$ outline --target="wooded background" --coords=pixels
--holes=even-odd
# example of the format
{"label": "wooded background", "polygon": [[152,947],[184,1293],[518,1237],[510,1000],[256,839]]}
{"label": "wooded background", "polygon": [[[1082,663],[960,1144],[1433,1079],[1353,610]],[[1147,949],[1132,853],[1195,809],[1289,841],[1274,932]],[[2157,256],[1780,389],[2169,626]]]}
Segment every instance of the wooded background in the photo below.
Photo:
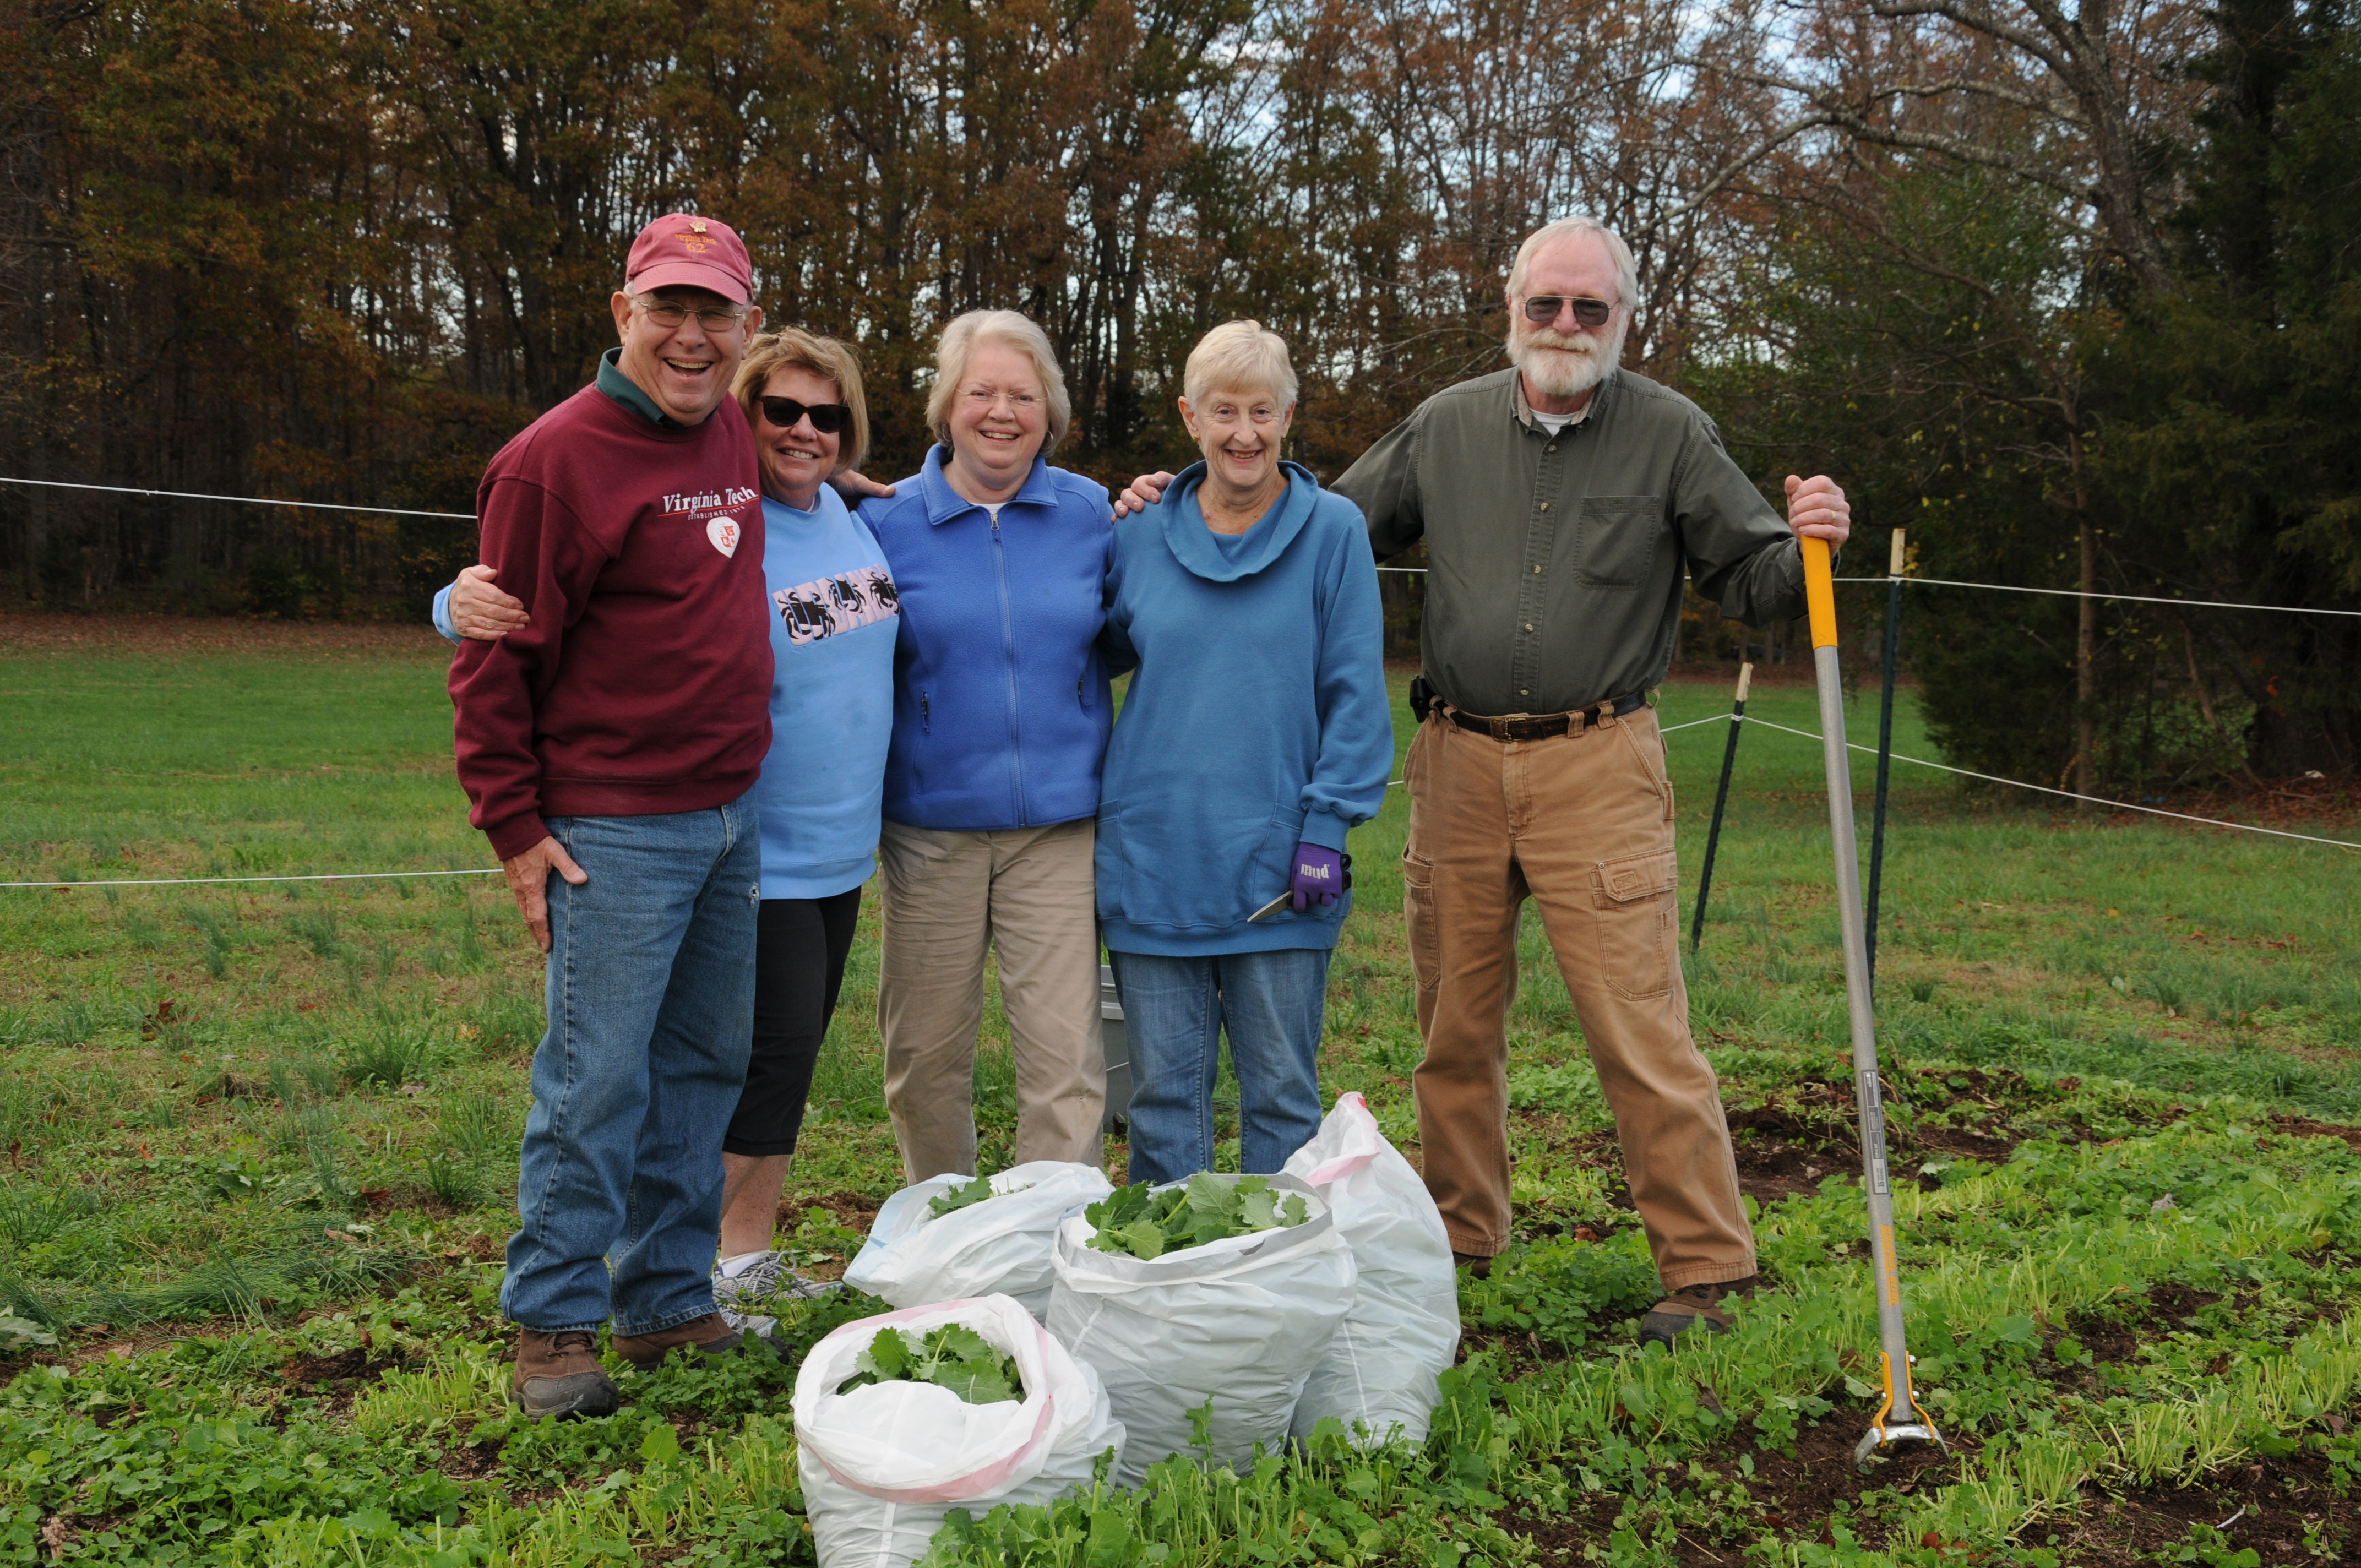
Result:
{"label": "wooded background", "polygon": [[[1906,524],[1922,576],[2324,609],[2361,607],[2361,31],[2346,1],[1796,0],[1704,8],[1678,0],[573,0],[0,1],[0,472],[9,477],[468,512],[481,464],[514,431],[582,385],[612,334],[606,302],[636,228],[675,208],[719,215],[747,236],[769,315],[857,341],[868,365],[881,477],[916,467],[932,338],[951,313],[983,305],[1020,308],[1049,330],[1076,396],[1064,464],[1113,482],[1190,455],[1170,404],[1188,345],[1209,324],[1251,314],[1288,337],[1305,381],[1293,455],[1330,477],[1428,392],[1503,363],[1501,280],[1519,238],[1545,218],[1589,211],[1633,242],[1643,284],[1628,362],[1699,400],[1758,480],[1826,469],[1848,486],[1860,533],[1848,570],[1882,571],[1888,527]],[[2008,775],[2125,791],[2355,769],[2361,620],[1914,588],[1903,652],[1956,760]],[[14,608],[407,616],[474,551],[472,524],[0,486],[0,564]],[[1735,652],[1744,633],[1693,605],[1686,652]],[[1415,616],[1415,590],[1390,577],[1398,620]]]}

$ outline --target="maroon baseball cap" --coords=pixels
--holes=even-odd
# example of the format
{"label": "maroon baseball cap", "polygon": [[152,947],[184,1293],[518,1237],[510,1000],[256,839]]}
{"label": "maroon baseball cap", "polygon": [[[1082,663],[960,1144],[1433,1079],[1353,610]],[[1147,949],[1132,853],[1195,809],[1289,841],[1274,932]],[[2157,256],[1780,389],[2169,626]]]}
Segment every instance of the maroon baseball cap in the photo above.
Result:
{"label": "maroon baseball cap", "polygon": [[718,220],[673,213],[653,221],[641,231],[630,251],[625,276],[626,291],[637,294],[665,286],[691,286],[708,290],[739,303],[752,303],[752,274],[750,255],[736,232]]}

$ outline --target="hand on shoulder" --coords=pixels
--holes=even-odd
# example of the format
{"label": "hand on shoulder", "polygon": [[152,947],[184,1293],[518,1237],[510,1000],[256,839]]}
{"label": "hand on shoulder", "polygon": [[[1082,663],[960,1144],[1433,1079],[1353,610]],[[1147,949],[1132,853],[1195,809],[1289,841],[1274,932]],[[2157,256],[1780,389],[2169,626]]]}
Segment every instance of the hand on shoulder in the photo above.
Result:
{"label": "hand on shoulder", "polygon": [[1143,512],[1159,502],[1164,490],[1172,484],[1175,475],[1168,470],[1137,477],[1114,501],[1113,517],[1117,520],[1133,512]]}

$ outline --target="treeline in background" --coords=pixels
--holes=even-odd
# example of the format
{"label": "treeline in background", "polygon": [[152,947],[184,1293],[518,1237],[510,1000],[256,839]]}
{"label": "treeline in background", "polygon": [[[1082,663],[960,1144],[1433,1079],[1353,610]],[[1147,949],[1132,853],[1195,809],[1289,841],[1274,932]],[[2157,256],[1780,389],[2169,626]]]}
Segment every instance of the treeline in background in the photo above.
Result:
{"label": "treeline in background", "polygon": [[[582,385],[613,334],[606,304],[636,228],[674,208],[720,215],[748,237],[770,316],[856,340],[868,364],[881,477],[916,467],[933,336],[959,311],[1011,305],[1041,321],[1060,351],[1078,411],[1060,462],[1112,481],[1191,455],[1170,404],[1188,345],[1210,323],[1251,314],[1287,336],[1305,379],[1292,455],[1329,477],[1428,392],[1503,364],[1501,280],[1519,237],[1549,216],[1593,212],[1633,242],[1643,280],[1627,360],[1699,400],[1770,494],[1787,471],[1838,475],[1856,505],[1850,574],[1883,571],[1889,527],[1905,525],[1919,576],[2318,609],[2361,609],[2361,27],[2348,0],[1764,0],[1708,8],[1676,0],[0,0],[0,473],[22,478],[467,512],[481,464],[511,433]],[[1913,588],[1903,654],[1953,759],[2005,775],[2128,793],[2352,772],[2361,742],[2361,620]],[[407,616],[474,551],[470,522],[0,485],[0,601],[21,609]],[[1693,602],[1684,655],[1783,657],[1790,632],[1735,628]],[[1388,577],[1398,633],[1415,630],[1415,579]],[[1850,617],[1873,658],[1874,612]]]}

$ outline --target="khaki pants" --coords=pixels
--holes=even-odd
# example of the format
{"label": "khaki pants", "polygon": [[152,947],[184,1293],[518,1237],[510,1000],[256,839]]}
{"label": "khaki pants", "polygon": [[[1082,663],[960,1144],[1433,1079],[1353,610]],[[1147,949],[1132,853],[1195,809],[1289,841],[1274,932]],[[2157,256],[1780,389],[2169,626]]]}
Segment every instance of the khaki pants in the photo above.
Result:
{"label": "khaki pants", "polygon": [[1757,1269],[1715,1075],[1692,1041],[1677,948],[1672,793],[1653,708],[1581,732],[1537,741],[1499,741],[1430,717],[1412,741],[1404,773],[1413,804],[1402,876],[1424,1056],[1413,1082],[1426,1179],[1457,1252],[1490,1256],[1508,1245],[1510,1223],[1505,1022],[1516,984],[1519,908],[1529,894],[1538,907],[1619,1130],[1628,1183],[1666,1288],[1744,1278]]}
{"label": "khaki pants", "polygon": [[972,1062],[983,1013],[986,948],[997,951],[1002,998],[1011,1037],[1019,1108],[1015,1161],[1052,1160],[1102,1164],[1104,1060],[1101,1039],[1099,954],[1094,900],[1094,820],[1087,818],[1049,828],[987,832],[932,830],[884,822],[880,843],[882,947],[877,1013],[884,1046],[885,1098],[909,1182],[975,1169],[976,1135],[972,1114]]}

